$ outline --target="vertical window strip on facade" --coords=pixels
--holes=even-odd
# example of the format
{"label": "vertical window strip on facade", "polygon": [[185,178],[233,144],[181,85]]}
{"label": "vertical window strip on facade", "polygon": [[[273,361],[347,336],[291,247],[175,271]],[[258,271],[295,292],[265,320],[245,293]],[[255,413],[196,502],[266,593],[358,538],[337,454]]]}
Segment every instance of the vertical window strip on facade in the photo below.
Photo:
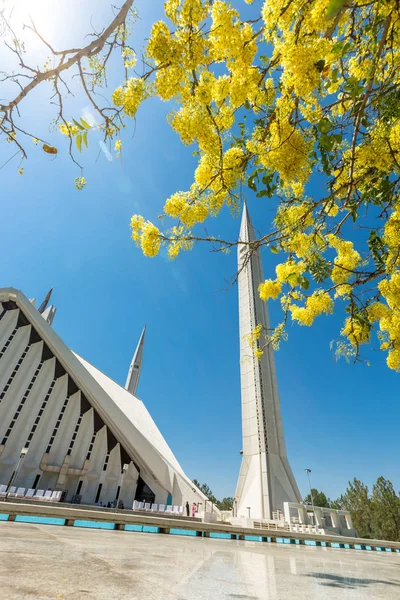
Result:
{"label": "vertical window strip on facade", "polygon": [[106,471],[107,469],[108,464],[110,456],[110,451],[108,451],[105,457],[103,468],[103,471]]}
{"label": "vertical window strip on facade", "polygon": [[13,331],[11,333],[8,339],[2,349],[0,353],[0,360],[2,357],[11,343],[18,329],[18,327],[15,327]]}
{"label": "vertical window strip on facade", "polygon": [[2,441],[2,445],[6,444],[11,433],[27,399],[36,380],[44,363],[43,359],[39,364],[30,382],[18,407]]}
{"label": "vertical window strip on facade", "polygon": [[83,418],[83,414],[81,413],[77,421],[69,446],[67,453],[67,455],[71,455],[79,430]]}
{"label": "vertical window strip on facade", "polygon": [[54,386],[56,382],[56,377],[54,377],[50,385],[46,395],[43,401],[40,409],[34,423],[32,427],[29,435],[25,444],[25,448],[29,448],[30,444],[32,440],[39,423],[47,404],[53,390]]}
{"label": "vertical window strip on facade", "polygon": [[67,396],[61,409],[60,414],[57,421],[50,439],[46,450],[46,454],[50,453],[55,438],[64,415],[69,401],[69,396]]}
{"label": "vertical window strip on facade", "polygon": [[33,489],[36,489],[37,485],[38,486],[41,475],[42,474],[37,474],[33,483]]}
{"label": "vertical window strip on facade", "polygon": [[86,457],[86,460],[90,460],[94,445],[96,436],[96,432],[93,432]]}
{"label": "vertical window strip on facade", "polygon": [[25,348],[15,367],[6,384],[1,394],[0,395],[0,402],[1,402],[8,390],[13,380],[22,364],[25,357],[28,352],[30,346],[29,342]]}

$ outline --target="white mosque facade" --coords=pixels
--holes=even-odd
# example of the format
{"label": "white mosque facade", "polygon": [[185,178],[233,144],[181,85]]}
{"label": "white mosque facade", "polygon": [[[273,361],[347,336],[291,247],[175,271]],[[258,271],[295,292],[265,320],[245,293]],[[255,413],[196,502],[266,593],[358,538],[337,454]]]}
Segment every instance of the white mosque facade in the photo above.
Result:
{"label": "white mosque facade", "polygon": [[1,288],[0,293],[0,483],[27,488],[61,490],[65,501],[77,501],[89,504],[122,501],[125,507],[131,507],[135,499],[148,502],[181,505],[194,502],[204,504],[206,498],[185,474],[143,403],[136,395],[143,353],[144,330],[130,367],[125,389],[116,383],[67,347],[51,326],[55,311],[54,306],[48,306],[49,295],[38,309],[21,291],[11,288]]}

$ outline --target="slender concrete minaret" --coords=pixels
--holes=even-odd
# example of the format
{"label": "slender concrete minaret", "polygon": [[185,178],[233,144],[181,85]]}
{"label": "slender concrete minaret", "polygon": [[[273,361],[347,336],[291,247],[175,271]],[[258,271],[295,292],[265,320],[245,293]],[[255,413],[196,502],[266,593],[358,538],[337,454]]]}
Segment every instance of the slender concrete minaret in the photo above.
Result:
{"label": "slender concrete minaret", "polygon": [[143,357],[144,341],[145,334],[146,328],[146,324],[144,327],[132,360],[129,370],[125,386],[125,389],[131,393],[131,394],[136,395],[142,364]]}
{"label": "slender concrete minaret", "polygon": [[50,305],[43,311],[42,316],[51,326],[57,309],[52,305]]}
{"label": "slender concrete minaret", "polygon": [[246,338],[259,323],[269,329],[269,318],[266,304],[259,297],[258,289],[260,282],[264,281],[260,254],[258,250],[250,255],[250,249],[247,243],[257,239],[245,204],[242,219],[239,240],[246,243],[238,245],[238,271],[241,378],[242,412],[242,433],[243,439],[242,462],[236,492],[237,516],[248,516],[248,506],[251,518],[272,519],[274,510],[283,510],[283,501],[301,502],[301,496],[287,458],[284,438],[273,351],[271,347],[266,348],[260,360],[255,357]]}
{"label": "slender concrete minaret", "polygon": [[38,309],[38,312],[42,314],[46,308],[50,299],[53,289],[52,287],[47,294],[44,300]]}

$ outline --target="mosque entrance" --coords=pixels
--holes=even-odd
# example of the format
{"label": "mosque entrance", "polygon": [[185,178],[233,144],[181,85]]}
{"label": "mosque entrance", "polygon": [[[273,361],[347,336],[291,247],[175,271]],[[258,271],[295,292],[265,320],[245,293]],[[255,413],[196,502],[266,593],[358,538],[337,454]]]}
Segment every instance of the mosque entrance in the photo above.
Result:
{"label": "mosque entrance", "polygon": [[143,479],[139,476],[136,489],[135,500],[139,501],[153,504],[155,500],[155,495],[149,486],[145,483]]}

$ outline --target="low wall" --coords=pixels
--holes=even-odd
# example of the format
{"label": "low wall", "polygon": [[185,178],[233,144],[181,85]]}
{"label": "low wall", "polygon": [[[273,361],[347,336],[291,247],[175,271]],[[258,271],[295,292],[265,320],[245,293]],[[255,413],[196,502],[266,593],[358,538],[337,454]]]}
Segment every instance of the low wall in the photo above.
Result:
{"label": "low wall", "polygon": [[9,514],[9,520],[15,520],[16,515],[24,515],[64,519],[66,525],[73,525],[75,520],[81,520],[114,523],[119,530],[128,524],[143,525],[157,527],[161,533],[168,533],[171,528],[196,531],[199,536],[209,537],[210,533],[224,533],[229,534],[235,539],[243,539],[247,536],[259,537],[264,541],[275,542],[277,538],[296,540],[303,544],[306,540],[314,541],[318,546],[324,541],[329,548],[332,544],[342,546],[347,545],[351,548],[358,546],[362,548],[369,547],[389,550],[400,552],[400,543],[396,542],[329,535],[314,535],[270,529],[266,530],[215,523],[207,523],[189,519],[155,516],[149,513],[135,514],[112,509],[106,511],[93,508],[77,508],[73,505],[53,505],[16,503],[7,501],[8,502],[0,502],[0,513]]}

